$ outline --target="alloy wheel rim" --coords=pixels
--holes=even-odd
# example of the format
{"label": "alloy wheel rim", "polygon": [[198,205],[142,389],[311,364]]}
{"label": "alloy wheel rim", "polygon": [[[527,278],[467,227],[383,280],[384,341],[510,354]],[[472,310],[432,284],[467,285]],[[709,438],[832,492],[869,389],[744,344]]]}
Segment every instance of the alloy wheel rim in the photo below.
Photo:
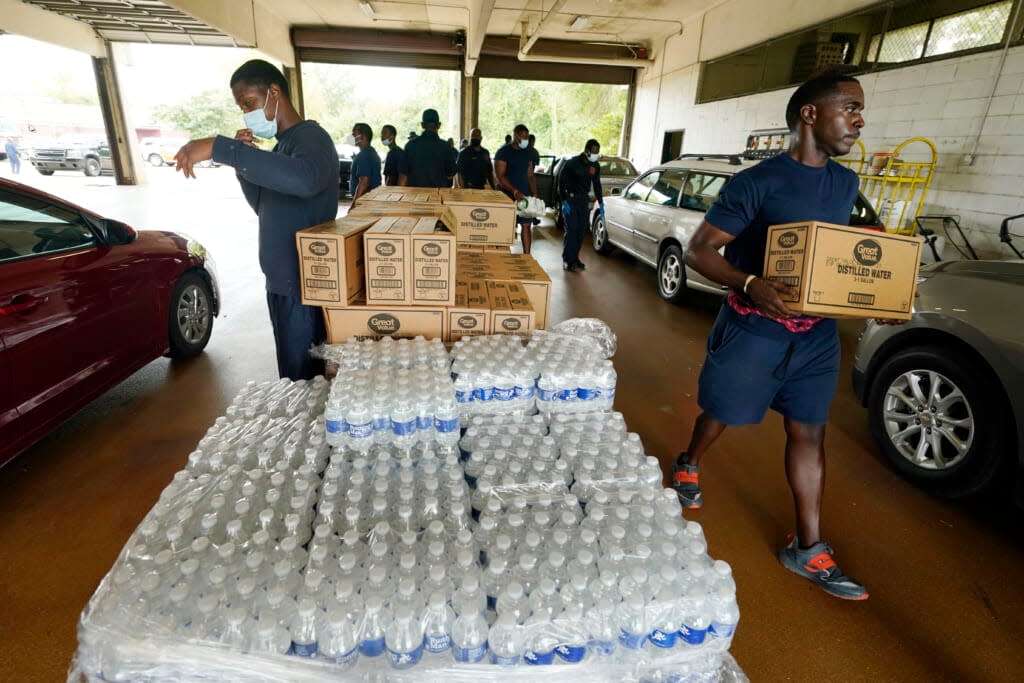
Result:
{"label": "alloy wheel rim", "polygon": [[209,304],[205,292],[196,285],[190,285],[183,290],[178,302],[177,311],[178,327],[182,337],[187,343],[192,344],[200,342],[205,336],[209,328]]}
{"label": "alloy wheel rim", "polygon": [[957,465],[965,458],[972,445],[976,432],[976,425],[973,411],[962,390],[945,375],[931,370],[918,369],[902,373],[890,383],[883,401],[883,420],[888,437],[901,456],[916,467],[931,471],[941,471]]}
{"label": "alloy wheel rim", "polygon": [[678,289],[681,279],[681,265],[679,259],[673,254],[669,254],[663,259],[662,264],[660,278],[662,289],[667,294],[674,294]]}
{"label": "alloy wheel rim", "polygon": [[594,246],[597,251],[604,247],[606,239],[605,228],[604,224],[602,220],[598,220],[595,224],[594,237]]}

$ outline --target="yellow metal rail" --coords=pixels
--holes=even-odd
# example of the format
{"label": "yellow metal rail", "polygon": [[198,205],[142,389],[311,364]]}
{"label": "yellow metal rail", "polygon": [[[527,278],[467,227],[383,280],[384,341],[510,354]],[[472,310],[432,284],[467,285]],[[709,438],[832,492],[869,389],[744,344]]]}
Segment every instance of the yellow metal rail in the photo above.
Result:
{"label": "yellow metal rail", "polygon": [[[858,158],[836,159],[856,172],[860,178],[861,192],[871,201],[879,215],[880,221],[887,232],[911,235],[916,231],[915,220],[920,214],[933,178],[937,161],[937,151],[933,141],[922,137],[908,138],[891,152],[876,152],[868,164],[865,148],[861,141],[857,140]],[[929,161],[905,161],[900,157],[907,147],[918,143],[927,147]]]}

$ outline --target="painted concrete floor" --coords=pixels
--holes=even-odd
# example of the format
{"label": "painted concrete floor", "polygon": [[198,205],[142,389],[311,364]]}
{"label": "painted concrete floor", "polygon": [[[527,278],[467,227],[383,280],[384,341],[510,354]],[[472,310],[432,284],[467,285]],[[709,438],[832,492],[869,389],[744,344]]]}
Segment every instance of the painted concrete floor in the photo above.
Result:
{"label": "painted concrete floor", "polygon": [[[862,604],[836,600],[779,567],[774,553],[792,527],[792,508],[783,468],[781,419],[772,415],[761,425],[726,432],[704,465],[705,509],[686,516],[704,524],[712,555],[734,565],[742,614],[732,653],[753,681],[1012,681],[1024,679],[1024,585],[1020,578],[1024,515],[993,496],[986,502],[951,503],[933,499],[907,485],[884,464],[869,438],[865,413],[855,401],[847,379],[857,325],[843,323],[844,369],[827,439],[829,470],[824,512],[825,535],[845,571],[868,585],[872,599]],[[243,201],[229,169],[201,169],[200,182],[186,182],[166,169],[151,169],[149,187],[115,188],[109,179],[22,177],[31,183],[141,228],[172,228],[200,238],[218,260],[225,305],[206,353],[191,362],[155,361],[90,405],[44,440],[0,470],[0,681],[62,681],[76,645],[76,618],[126,540],[204,432],[246,381],[275,378],[271,336],[256,256],[255,219]],[[687,439],[696,413],[695,396],[705,338],[719,303],[714,297],[697,296],[687,307],[670,306],[657,297],[653,271],[621,254],[601,258],[585,248],[586,273],[570,274],[560,270],[560,232],[539,229],[533,253],[553,277],[552,321],[578,316],[603,317],[618,333],[619,409],[666,469]]]}

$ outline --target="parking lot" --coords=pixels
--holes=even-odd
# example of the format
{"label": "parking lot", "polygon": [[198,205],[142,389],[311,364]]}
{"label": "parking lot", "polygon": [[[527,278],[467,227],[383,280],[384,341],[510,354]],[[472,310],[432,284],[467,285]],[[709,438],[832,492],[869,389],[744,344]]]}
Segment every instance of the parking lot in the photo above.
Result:
{"label": "parking lot", "polygon": [[[784,436],[779,416],[771,415],[763,425],[727,431],[704,464],[705,509],[686,514],[705,525],[712,555],[732,563],[738,584],[742,626],[731,650],[752,680],[1018,680],[1024,669],[1024,588],[1014,575],[1023,560],[1021,514],[1007,503],[1008,495],[991,497],[989,503],[950,503],[934,499],[908,485],[884,464],[869,435],[866,416],[849,387],[849,365],[859,325],[845,321],[843,373],[828,434],[829,474],[823,513],[825,539],[834,544],[843,569],[869,586],[872,600],[858,605],[837,601],[779,567],[774,553],[792,527],[791,506],[782,463]],[[213,253],[219,272],[224,304],[207,351],[192,362],[153,361],[0,471],[0,544],[6,551],[0,567],[0,603],[13,618],[3,619],[0,669],[8,680],[61,680],[75,646],[74,621],[130,534],[205,431],[246,381],[274,379],[276,372],[262,280],[256,258],[256,222],[228,168],[199,169],[199,181],[187,181],[169,168],[149,168],[149,185],[118,188],[111,178],[65,173],[43,178],[28,168],[20,180],[142,229],[173,229],[196,237]],[[658,298],[652,270],[617,252],[604,258],[585,248],[586,273],[566,273],[560,269],[561,234],[550,226],[536,231],[534,255],[553,278],[552,322],[574,317],[600,317],[619,335],[617,408],[668,472],[697,415],[696,390],[706,335],[718,306],[717,297],[701,295],[680,308]]]}

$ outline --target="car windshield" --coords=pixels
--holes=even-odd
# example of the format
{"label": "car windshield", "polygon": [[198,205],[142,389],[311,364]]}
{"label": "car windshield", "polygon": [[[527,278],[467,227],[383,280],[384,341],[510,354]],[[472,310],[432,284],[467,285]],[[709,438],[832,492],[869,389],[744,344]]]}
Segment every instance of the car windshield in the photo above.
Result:
{"label": "car windshield", "polygon": [[609,175],[635,177],[638,173],[634,166],[627,159],[613,158],[601,159],[599,163],[602,175],[609,176]]}

